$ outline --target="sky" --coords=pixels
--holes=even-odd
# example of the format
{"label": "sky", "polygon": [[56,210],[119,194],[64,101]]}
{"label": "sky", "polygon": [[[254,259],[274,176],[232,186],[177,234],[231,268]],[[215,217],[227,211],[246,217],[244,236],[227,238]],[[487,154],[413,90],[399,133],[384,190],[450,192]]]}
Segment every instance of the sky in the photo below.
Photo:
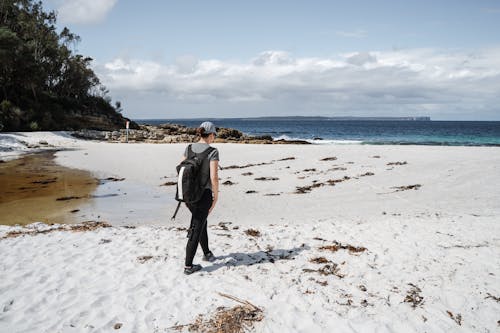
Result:
{"label": "sky", "polygon": [[82,38],[75,51],[93,58],[93,68],[113,99],[122,103],[124,115],[134,119],[150,119],[282,116],[429,116],[434,120],[500,120],[500,0],[334,1],[253,0],[249,1],[85,0],[44,0],[44,8],[58,11],[58,29],[65,26]]}

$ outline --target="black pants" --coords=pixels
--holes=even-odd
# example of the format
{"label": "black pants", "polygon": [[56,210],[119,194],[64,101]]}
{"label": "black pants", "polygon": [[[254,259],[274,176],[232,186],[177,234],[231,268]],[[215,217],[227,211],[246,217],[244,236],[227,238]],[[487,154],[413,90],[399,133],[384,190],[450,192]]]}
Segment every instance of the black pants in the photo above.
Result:
{"label": "black pants", "polygon": [[192,214],[190,226],[188,233],[188,241],[186,247],[186,253],[185,266],[192,266],[193,259],[197,251],[198,243],[200,244],[205,255],[209,253],[207,227],[207,216],[213,200],[212,196],[212,192],[210,189],[206,189],[201,199],[197,203],[187,205]]}

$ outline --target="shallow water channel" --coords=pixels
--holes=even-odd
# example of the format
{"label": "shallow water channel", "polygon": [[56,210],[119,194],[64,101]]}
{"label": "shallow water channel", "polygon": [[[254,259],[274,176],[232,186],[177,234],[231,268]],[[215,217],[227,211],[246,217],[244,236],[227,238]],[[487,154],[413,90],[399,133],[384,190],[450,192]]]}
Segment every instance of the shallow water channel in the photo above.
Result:
{"label": "shallow water channel", "polygon": [[45,152],[25,156],[15,160],[0,163],[0,224],[7,225],[26,225],[34,222],[55,223],[78,223],[86,221],[104,221],[115,225],[130,224],[164,224],[168,222],[175,206],[172,194],[165,187],[153,186],[103,174],[96,175],[88,171],[68,168],[56,163],[56,152]]}
{"label": "shallow water channel", "polygon": [[67,168],[55,163],[55,152],[46,152],[25,156],[15,160],[0,163],[0,224],[9,225],[19,224],[23,225],[35,222],[54,223],[68,223],[81,222],[75,215],[79,212],[78,207],[91,199],[91,195],[96,189],[99,182],[90,172]]}

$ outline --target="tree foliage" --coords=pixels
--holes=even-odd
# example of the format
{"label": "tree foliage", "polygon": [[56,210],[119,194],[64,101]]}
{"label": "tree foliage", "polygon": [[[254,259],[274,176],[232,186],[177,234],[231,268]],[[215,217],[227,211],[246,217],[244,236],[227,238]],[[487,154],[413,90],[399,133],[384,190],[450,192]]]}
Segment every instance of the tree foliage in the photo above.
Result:
{"label": "tree foliage", "polygon": [[[110,103],[110,98],[102,93],[107,91],[91,68],[92,58],[74,53],[71,49],[80,41],[80,37],[72,33],[65,26],[59,34],[56,29],[56,13],[44,11],[41,1],[25,0],[0,0],[0,130],[8,131],[19,130],[47,130],[108,127],[119,127],[125,120]],[[99,118],[107,121],[95,121]],[[121,103],[117,106],[121,110]],[[89,124],[89,119],[94,119]]]}

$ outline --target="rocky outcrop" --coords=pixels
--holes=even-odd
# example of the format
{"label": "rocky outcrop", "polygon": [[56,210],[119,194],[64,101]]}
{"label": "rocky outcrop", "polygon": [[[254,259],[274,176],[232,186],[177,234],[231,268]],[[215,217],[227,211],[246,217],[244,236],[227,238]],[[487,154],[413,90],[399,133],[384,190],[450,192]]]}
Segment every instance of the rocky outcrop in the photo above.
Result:
{"label": "rocky outcrop", "polygon": [[[128,142],[165,143],[189,143],[197,141],[196,129],[176,124],[163,124],[158,126],[144,125],[138,125],[138,129],[130,129],[128,132]],[[234,143],[257,144],[310,144],[306,141],[296,140],[291,141],[283,140],[275,140],[270,136],[248,136],[235,129],[227,128],[217,128],[217,134],[216,143]],[[72,135],[78,138],[92,140],[115,142],[127,142],[127,132],[124,128],[119,130],[111,131],[83,130],[75,131]]]}

